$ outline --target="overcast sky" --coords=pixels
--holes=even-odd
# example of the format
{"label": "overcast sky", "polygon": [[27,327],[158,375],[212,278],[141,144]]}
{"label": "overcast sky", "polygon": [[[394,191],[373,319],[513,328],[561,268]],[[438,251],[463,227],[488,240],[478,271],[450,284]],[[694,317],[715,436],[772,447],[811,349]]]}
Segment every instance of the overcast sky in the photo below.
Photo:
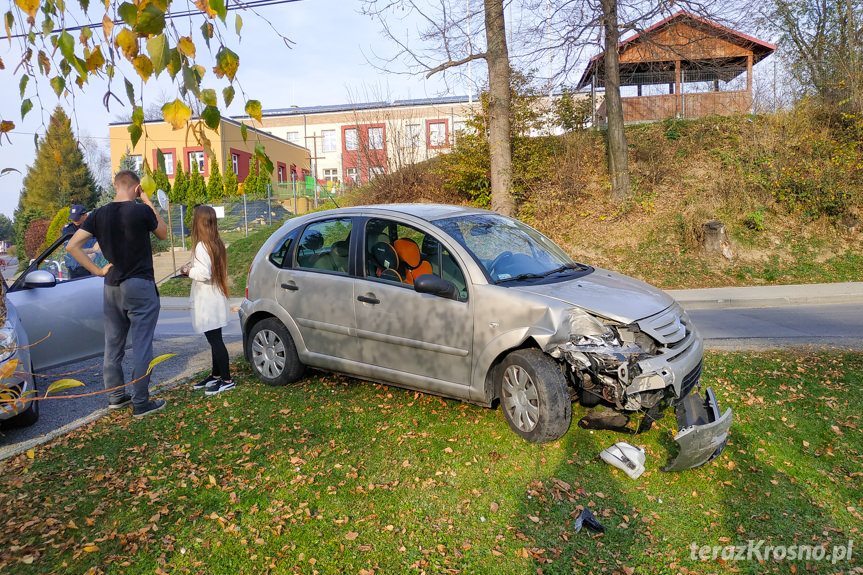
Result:
{"label": "overcast sky", "polygon": [[[358,13],[359,2],[342,0],[304,0],[257,9],[283,34],[295,42],[289,50],[269,25],[251,13],[242,12],[243,25],[241,42],[229,41],[229,46],[240,55],[239,82],[247,97],[260,100],[264,109],[367,101],[467,94],[467,86],[446,87],[438,80],[425,81],[422,77],[382,73],[367,63],[364,55],[391,49],[380,35],[378,24]],[[52,90],[44,83],[39,87],[42,111],[31,81],[26,94],[33,99],[34,109],[21,121],[18,85],[20,74],[14,74],[16,63],[15,52],[4,39],[0,44],[0,55],[7,68],[0,72],[0,118],[14,121],[17,127],[11,134],[11,144],[4,139],[0,149],[0,168],[13,167],[21,171],[0,177],[0,211],[11,218],[17,205],[24,174],[35,158],[34,134],[44,134],[44,126],[58,101]],[[85,94],[77,94],[74,99],[59,99],[72,119],[74,132],[81,139],[91,138],[108,150],[108,124],[129,111],[128,101],[125,108],[113,101],[109,113],[101,103],[107,86],[97,80],[87,85]],[[145,87],[145,97],[152,102],[163,98],[162,93],[174,97],[171,85],[151,79]],[[202,20],[198,19],[191,25],[199,53],[205,48],[198,30]],[[243,103],[238,89],[238,95],[228,114],[241,114]],[[205,81],[209,78],[219,94],[226,83],[215,80],[209,68]],[[124,103],[126,99],[121,81],[113,86]],[[233,30],[233,12],[228,13],[229,30]]]}

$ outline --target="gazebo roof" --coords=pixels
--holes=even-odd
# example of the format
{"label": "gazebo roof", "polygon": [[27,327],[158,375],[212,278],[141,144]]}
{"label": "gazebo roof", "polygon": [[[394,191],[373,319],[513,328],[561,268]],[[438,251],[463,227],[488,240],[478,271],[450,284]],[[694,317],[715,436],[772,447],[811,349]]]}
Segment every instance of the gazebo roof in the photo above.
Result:
{"label": "gazebo roof", "polygon": [[[723,74],[720,68],[737,65],[741,63],[741,56],[717,52],[710,54],[710,49],[697,51],[699,55],[691,54],[689,58],[684,52],[696,52],[693,47],[682,44],[678,46],[664,45],[665,58],[642,58],[637,55],[648,47],[652,38],[658,37],[673,27],[685,26],[701,34],[706,38],[718,39],[752,53],[754,64],[775,52],[776,46],[680,9],[674,14],[623,41],[618,44],[620,59],[621,85],[631,85],[639,82],[626,82],[627,76],[632,77],[636,74],[650,70],[673,70],[675,61],[681,60],[682,69],[694,69],[710,64],[714,69],[713,75],[726,81],[741,72],[736,71]],[[576,87],[579,89],[589,84],[592,75],[602,76],[604,65],[604,51],[591,58],[591,59]],[[745,57],[742,62],[745,66]]]}

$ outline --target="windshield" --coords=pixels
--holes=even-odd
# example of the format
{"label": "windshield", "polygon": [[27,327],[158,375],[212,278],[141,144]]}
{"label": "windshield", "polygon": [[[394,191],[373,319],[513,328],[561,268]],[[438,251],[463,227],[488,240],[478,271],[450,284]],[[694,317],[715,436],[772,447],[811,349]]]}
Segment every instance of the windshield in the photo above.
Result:
{"label": "windshield", "polygon": [[584,266],[576,263],[559,247],[536,230],[516,220],[493,214],[478,214],[474,215],[444,219],[433,222],[462,244],[484,268],[490,279],[496,283],[549,277],[556,274],[572,273],[571,270],[585,270]]}

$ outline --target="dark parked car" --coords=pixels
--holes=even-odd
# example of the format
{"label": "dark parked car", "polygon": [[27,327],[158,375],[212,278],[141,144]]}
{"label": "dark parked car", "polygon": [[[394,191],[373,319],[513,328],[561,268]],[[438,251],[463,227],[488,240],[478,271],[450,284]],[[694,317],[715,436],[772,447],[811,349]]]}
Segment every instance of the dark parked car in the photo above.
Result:
{"label": "dark parked car", "polygon": [[648,425],[666,405],[676,408],[681,452],[667,470],[699,466],[720,453],[733,417],[729,409],[722,414],[710,389],[705,400],[696,393],[702,368],[703,343],[684,310],[666,293],[634,279],[574,261],[559,247],[528,225],[489,211],[446,205],[410,204],[345,208],[311,214],[288,221],[265,243],[250,267],[246,297],[240,310],[246,355],[259,378],[270,385],[284,385],[301,377],[305,365],[488,406],[500,405],[512,430],[531,442],[548,442],[563,436],[570,427],[574,396],[589,406],[602,403],[621,412],[643,412]]}

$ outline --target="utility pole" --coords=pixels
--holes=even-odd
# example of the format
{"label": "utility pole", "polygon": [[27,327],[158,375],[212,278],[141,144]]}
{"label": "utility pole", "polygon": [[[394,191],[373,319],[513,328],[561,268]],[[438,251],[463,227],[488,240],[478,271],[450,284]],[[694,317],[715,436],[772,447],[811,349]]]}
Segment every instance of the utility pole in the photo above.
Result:
{"label": "utility pole", "polygon": [[310,136],[305,136],[305,140],[311,139],[313,142],[313,154],[310,158],[312,165],[312,170],[314,181],[315,204],[315,208],[318,208],[318,203],[317,182],[318,178],[317,169],[317,159],[325,159],[325,156],[317,156],[317,139],[322,138],[322,136],[314,134]]}

